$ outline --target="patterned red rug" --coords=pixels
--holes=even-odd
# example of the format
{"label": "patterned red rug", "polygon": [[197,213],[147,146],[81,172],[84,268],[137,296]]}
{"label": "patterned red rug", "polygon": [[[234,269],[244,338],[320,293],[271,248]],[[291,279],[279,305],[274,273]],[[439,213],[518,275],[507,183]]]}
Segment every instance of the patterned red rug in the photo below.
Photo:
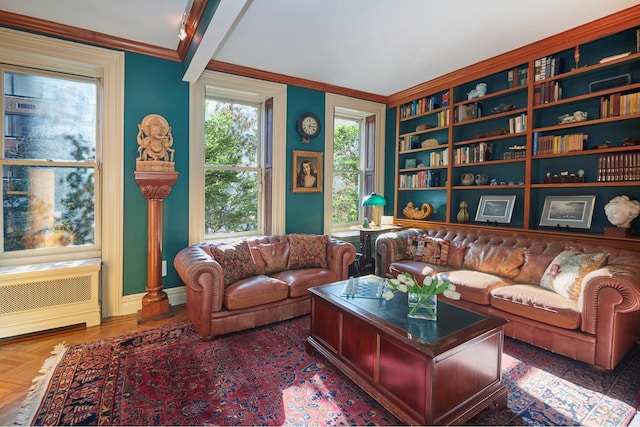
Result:
{"label": "patterned red rug", "polygon": [[[190,324],[182,324],[61,349],[48,363],[50,370],[41,379],[41,391],[35,390],[16,423],[38,425],[393,425],[400,422],[321,357],[306,353],[304,342],[309,330],[309,315],[294,320],[221,337],[207,343],[200,341]],[[479,425],[627,425],[635,413],[633,404],[640,387],[640,352],[636,348],[612,374],[596,373],[582,364],[506,338],[503,362],[503,381],[508,389],[509,408],[499,411],[485,411],[470,422]]]}

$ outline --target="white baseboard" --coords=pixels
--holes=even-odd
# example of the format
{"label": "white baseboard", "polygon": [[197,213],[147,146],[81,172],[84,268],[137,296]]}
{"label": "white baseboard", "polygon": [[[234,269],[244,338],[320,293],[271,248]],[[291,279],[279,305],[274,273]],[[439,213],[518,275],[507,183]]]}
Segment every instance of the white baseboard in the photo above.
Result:
{"label": "white baseboard", "polygon": [[[139,294],[129,295],[122,297],[122,308],[121,313],[124,315],[136,314],[142,307],[142,299],[146,293],[141,293]],[[165,289],[164,290],[168,295],[170,306],[186,304],[186,294],[184,286]]]}

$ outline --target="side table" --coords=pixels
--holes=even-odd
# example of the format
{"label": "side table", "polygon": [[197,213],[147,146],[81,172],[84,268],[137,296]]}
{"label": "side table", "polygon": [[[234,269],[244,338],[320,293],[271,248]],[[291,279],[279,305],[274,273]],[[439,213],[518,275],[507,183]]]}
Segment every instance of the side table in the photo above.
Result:
{"label": "side table", "polygon": [[360,251],[362,255],[360,259],[360,273],[364,275],[367,271],[367,265],[370,264],[375,272],[375,258],[373,255],[371,248],[371,238],[373,234],[389,231],[399,230],[403,227],[395,225],[372,225],[368,227],[363,227],[359,225],[357,226],[351,226],[350,229],[359,231],[360,237]]}

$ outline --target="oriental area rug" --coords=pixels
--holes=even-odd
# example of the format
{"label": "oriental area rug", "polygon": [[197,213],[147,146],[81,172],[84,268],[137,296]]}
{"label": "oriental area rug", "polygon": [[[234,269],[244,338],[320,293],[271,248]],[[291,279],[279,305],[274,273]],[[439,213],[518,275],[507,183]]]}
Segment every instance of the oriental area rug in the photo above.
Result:
{"label": "oriental area rug", "polygon": [[[309,355],[304,348],[310,325],[310,316],[304,316],[289,321],[219,337],[210,342],[201,342],[189,322],[70,347],[58,346],[43,368],[43,374],[35,383],[33,393],[25,402],[17,424],[24,425],[278,425],[304,426],[327,425],[398,425],[399,421],[319,355]],[[611,374],[595,372],[583,364],[507,338],[504,347],[502,379],[508,390],[508,407],[501,410],[486,410],[468,422],[475,425],[628,425],[636,412],[634,404],[640,388],[640,351],[636,348]]]}

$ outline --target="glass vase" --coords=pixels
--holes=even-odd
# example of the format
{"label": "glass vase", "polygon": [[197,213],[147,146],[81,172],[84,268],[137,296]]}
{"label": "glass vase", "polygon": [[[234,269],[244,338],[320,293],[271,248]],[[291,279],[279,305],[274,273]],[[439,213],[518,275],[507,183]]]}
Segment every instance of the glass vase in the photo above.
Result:
{"label": "glass vase", "polygon": [[437,295],[427,295],[415,293],[408,293],[408,317],[413,318],[431,320],[437,320]]}

